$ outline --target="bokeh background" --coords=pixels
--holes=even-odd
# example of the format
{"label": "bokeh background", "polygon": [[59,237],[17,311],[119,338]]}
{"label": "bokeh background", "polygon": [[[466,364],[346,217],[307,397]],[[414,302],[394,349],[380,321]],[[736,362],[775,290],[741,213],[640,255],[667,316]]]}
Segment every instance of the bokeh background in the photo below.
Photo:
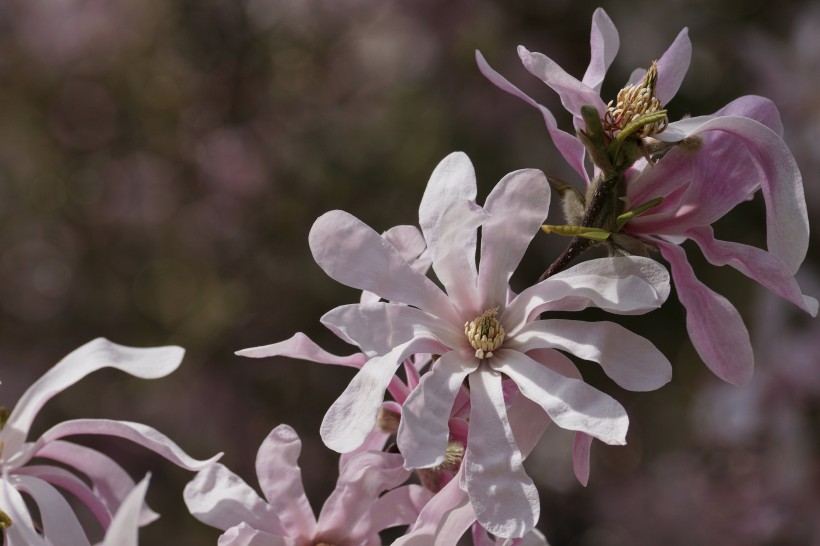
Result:
{"label": "bokeh background", "polygon": [[[332,208],[348,210],[378,230],[417,222],[417,207],[430,171],[450,151],[465,150],[475,163],[482,197],[506,172],[530,166],[573,181],[572,173],[554,152],[538,113],[484,81],[474,63],[477,48],[497,70],[555,111],[563,128],[570,125],[555,95],[521,67],[514,49],[519,43],[550,56],[579,77],[589,59],[589,27],[593,9],[602,3],[620,30],[622,47],[603,89],[613,97],[632,69],[657,58],[685,25],[695,46],[691,70],[670,107],[672,116],[709,113],[743,93],[770,96],[781,109],[788,141],[803,172],[810,215],[820,212],[817,172],[820,168],[820,5],[813,1],[718,0],[591,2],[584,0],[407,2],[350,0],[4,0],[0,5],[0,381],[0,402],[10,407],[27,386],[72,349],[99,335],[129,345],[179,344],[189,351],[180,370],[163,380],[139,382],[113,370],[96,373],[51,401],[35,422],[35,434],[64,418],[101,417],[135,420],[161,429],[195,457],[225,451],[223,462],[255,485],[253,461],[260,442],[277,423],[292,424],[304,441],[301,463],[309,497],[317,510],[336,480],[336,458],[317,437],[321,416],[354,372],[286,359],[246,360],[232,355],[238,349],[277,341],[303,330],[330,351],[353,352],[318,324],[322,313],[359,295],[327,278],[311,259],[306,236],[315,217]],[[623,392],[588,364],[584,376],[626,404],[632,421],[628,447],[594,446],[591,485],[583,489],[572,478],[569,433],[550,428],[527,466],[542,488],[541,528],[556,546],[689,545],[820,545],[820,328],[730,269],[710,267],[693,251],[697,274],[739,306],[752,332],[757,354],[757,376],[742,389],[722,385],[700,362],[685,335],[684,314],[674,298],[660,311],[624,322],[655,341],[674,363],[674,381],[656,393]],[[141,532],[144,544],[214,545],[218,533],[188,516],[180,495],[191,475],[126,442],[86,439],[123,461],[135,478],[153,472],[149,501],[164,517]],[[718,225],[718,235],[759,245],[764,243],[762,204],[757,199],[737,209]],[[565,241],[539,234],[514,282],[519,288],[534,281]],[[817,252],[812,250],[799,277],[806,293],[819,295]]]}

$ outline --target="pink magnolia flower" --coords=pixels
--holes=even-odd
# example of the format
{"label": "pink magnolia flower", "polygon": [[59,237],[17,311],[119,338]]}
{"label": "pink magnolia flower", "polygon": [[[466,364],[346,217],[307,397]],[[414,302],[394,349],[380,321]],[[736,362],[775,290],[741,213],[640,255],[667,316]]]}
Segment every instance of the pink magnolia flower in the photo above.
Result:
{"label": "pink magnolia flower", "polygon": [[432,494],[418,485],[402,485],[411,474],[403,468],[401,455],[376,451],[362,451],[340,460],[340,473],[336,488],[326,501],[317,520],[304,493],[298,461],[302,443],[293,429],[282,424],[273,430],[260,446],[256,461],[257,474],[265,499],[260,498],[258,494],[240,478],[223,465],[216,463],[201,471],[185,488],[184,497],[190,512],[202,522],[225,531],[219,538],[219,546],[312,546],[318,544],[331,544],[335,546],[360,546],[381,544],[378,533],[387,528],[411,523]]}
{"label": "pink magnolia flower", "polygon": [[[122,506],[135,484],[125,470],[103,453],[62,439],[71,435],[85,434],[114,436],[127,439],[155,452],[185,469],[197,470],[218,459],[219,455],[203,462],[190,457],[168,438],[152,428],[138,423],[99,419],[83,419],[66,421],[49,429],[34,442],[26,441],[31,424],[42,406],[52,397],[94,371],[106,367],[116,368],[141,378],[149,379],[162,377],[174,371],[180,364],[184,351],[178,347],[134,348],[117,345],[101,337],[80,347],[64,358],[36,382],[22,395],[0,431],[0,464],[2,468],[3,512],[16,514],[5,533],[7,546],[21,546],[33,544],[31,536],[36,535],[51,545],[81,546],[90,544],[86,534],[68,501],[54,486],[69,492],[84,505],[105,530],[112,524],[112,517]],[[139,520],[142,526],[159,517],[146,507],[142,507]],[[37,507],[40,521],[36,525],[22,494],[27,495]],[[30,462],[35,458],[54,461],[57,465]],[[79,476],[86,476],[90,484]]]}
{"label": "pink magnolia flower", "polygon": [[[440,355],[404,404],[397,439],[407,468],[431,468],[442,464],[450,435],[448,421],[455,398],[465,380],[469,382],[471,407],[468,443],[463,462],[466,467],[464,482],[481,524],[500,537],[523,536],[538,518],[537,491],[521,465],[522,458],[507,422],[501,374],[513,380],[524,395],[536,401],[559,426],[587,434],[612,444],[624,444],[628,420],[622,405],[581,381],[561,374],[569,362],[556,348],[602,364],[604,371],[621,386],[634,390],[653,390],[670,380],[671,365],[649,342],[610,322],[588,323],[561,319],[533,320],[543,311],[581,309],[592,305],[618,313],[642,313],[661,305],[668,293],[668,274],[659,264],[644,258],[601,259],[587,262],[530,288],[508,302],[508,280],[547,214],[550,199],[546,180],[540,171],[524,170],[508,174],[488,196],[484,209],[475,204],[476,184],[472,165],[465,155],[457,152],[444,159],[434,171],[420,206],[420,223],[434,269],[446,292],[410,266],[392,244],[355,218],[343,211],[331,211],[318,219],[310,232],[310,245],[317,263],[333,278],[352,287],[372,292],[389,301],[341,306],[326,314],[321,321],[344,339],[360,347],[369,359],[326,415],[320,431],[327,446],[346,453],[359,447],[373,428],[386,390],[400,364],[410,355],[424,353]],[[481,270],[476,267],[477,228],[482,225]],[[537,350],[548,351],[538,362],[525,353]]]}
{"label": "pink magnolia flower", "polygon": [[[727,300],[704,285],[695,277],[681,244],[689,238],[696,243],[711,264],[730,265],[813,316],[817,315],[818,301],[803,295],[793,276],[805,257],[809,238],[808,221],[801,176],[793,157],[782,139],[782,128],[776,106],[762,97],[748,96],[739,98],[712,115],[686,119],[668,124],[665,130],[653,135],[656,140],[682,144],[673,147],[657,161],[638,160],[626,175],[626,211],[661,197],[664,201],[628,221],[620,232],[656,247],[671,266],[671,273],[681,302],[687,310],[687,329],[697,352],[714,373],[728,382],[741,385],[750,379],[753,369],[753,356],[748,332],[736,308]],[[604,120],[613,113],[599,95],[601,83],[620,46],[616,28],[600,7],[593,15],[590,64],[582,80],[575,79],[546,56],[519,47],[518,52],[526,68],[558,93],[565,108],[572,113],[576,128],[582,127],[581,106],[593,105]],[[715,238],[711,225],[739,204],[748,200],[760,189],[766,206],[767,250]],[[479,69],[494,84],[540,110],[546,122],[548,131],[560,152],[587,183],[591,180],[584,164],[586,150],[578,138],[557,128],[554,115],[490,68],[480,53],[476,53]],[[691,45],[685,28],[657,62],[657,82],[653,94],[662,106],[674,97],[688,68],[691,55]],[[629,82],[640,82],[647,70],[637,69]]]}

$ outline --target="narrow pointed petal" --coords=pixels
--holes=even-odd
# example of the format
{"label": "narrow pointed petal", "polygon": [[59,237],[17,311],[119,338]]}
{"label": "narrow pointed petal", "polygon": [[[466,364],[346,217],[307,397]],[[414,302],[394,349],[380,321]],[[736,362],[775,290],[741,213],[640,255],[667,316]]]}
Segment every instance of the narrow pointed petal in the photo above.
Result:
{"label": "narrow pointed petal", "polygon": [[652,259],[631,256],[625,257],[594,259],[576,265],[524,290],[506,308],[499,319],[510,337],[532,317],[546,310],[563,311],[579,310],[594,306],[617,314],[641,314],[657,308],[666,300],[670,290],[669,275],[665,268]]}
{"label": "narrow pointed petal", "polygon": [[[11,477],[4,471],[0,483],[0,492],[2,500],[2,508],[12,521],[12,525],[4,530],[5,546],[53,546],[45,541],[35,530],[33,521],[22,495],[14,488],[17,483],[17,478]],[[14,483],[9,482],[14,479]]]}
{"label": "narrow pointed petal", "polygon": [[655,95],[663,105],[668,104],[677,92],[690,65],[692,50],[691,42],[688,36],[688,28],[683,28],[674,41],[657,62],[658,75],[657,84],[655,90]]}
{"label": "narrow pointed petal", "polygon": [[[117,463],[105,454],[84,446],[60,440],[55,440],[44,445],[38,450],[36,456],[57,461],[66,465],[82,473],[89,478],[96,495],[103,501],[108,508],[110,513],[116,513],[125,498],[134,488],[136,484],[127,472]],[[146,525],[160,517],[145,504],[141,514],[140,525]]]}
{"label": "narrow pointed petal", "polygon": [[75,383],[90,373],[105,367],[112,367],[143,379],[152,379],[162,377],[172,372],[179,366],[184,354],[184,349],[175,346],[147,348],[134,348],[115,344],[104,338],[98,338],[73,351],[59,362],[31,386],[20,398],[0,434],[0,440],[4,445],[4,452],[8,454],[15,453],[23,444],[36,415],[44,404],[52,397]]}
{"label": "narrow pointed petal", "polygon": [[456,543],[463,534],[476,519],[467,495],[459,486],[460,476],[463,472],[463,466],[453,479],[449,482],[424,506],[415,522],[410,527],[407,533],[394,542],[392,546],[428,546],[432,544],[440,546],[449,546]]}
{"label": "narrow pointed petal", "polygon": [[129,494],[124,500],[106,533],[102,546],[137,546],[140,515],[150,479],[149,473]]}
{"label": "narrow pointed petal", "polygon": [[256,529],[266,531],[276,535],[287,536],[287,531],[279,520],[276,510],[261,499],[255,491],[238,476],[221,464],[214,463],[198,473],[194,479],[186,485],[183,496],[189,511],[194,517],[205,524],[223,531],[244,522]]}
{"label": "narrow pointed petal", "polygon": [[720,378],[735,385],[742,385],[749,381],[753,375],[754,361],[748,332],[738,312],[727,299],[712,291],[696,278],[683,250],[679,246],[669,243],[660,243],[659,248],[663,256],[670,264],[678,298],[687,311],[686,321],[688,333],[696,350],[706,365]]}
{"label": "narrow pointed petal", "polygon": [[599,7],[593,13],[591,34],[590,38],[591,54],[590,63],[582,79],[582,83],[599,93],[606,73],[614,60],[620,45],[619,34],[614,24],[605,11]]}
{"label": "narrow pointed petal", "polygon": [[523,468],[523,457],[516,444],[507,416],[499,373],[482,364],[482,369],[470,375],[471,404],[470,429],[467,446],[462,464],[464,468],[462,484],[466,489],[477,518],[483,527],[495,535],[506,538],[523,536],[533,528],[539,517],[540,509],[537,489]]}
{"label": "narrow pointed petal", "polygon": [[419,338],[398,346],[385,355],[372,358],[362,368],[348,385],[344,391],[328,410],[321,425],[320,432],[325,445],[338,452],[343,453],[351,451],[359,447],[365,440],[375,424],[378,413],[384,398],[384,392],[402,361],[412,354],[432,352],[440,347],[440,343],[432,339]]}
{"label": "narrow pointed petal", "polygon": [[103,435],[117,437],[129,440],[160,455],[169,461],[188,470],[199,470],[220,458],[221,453],[207,460],[198,460],[191,457],[166,436],[155,429],[139,423],[99,419],[77,419],[63,422],[46,431],[34,444],[28,445],[24,451],[10,461],[10,465],[15,467],[26,463],[32,456],[36,456],[41,447],[53,441],[72,435]]}
{"label": "narrow pointed petal", "polygon": [[606,107],[598,92],[568,74],[556,63],[541,53],[532,53],[522,46],[518,46],[518,53],[526,69],[532,74],[540,79],[559,94],[563,105],[574,117],[576,121],[576,127],[583,127],[581,112],[581,106],[590,105],[596,108],[602,117],[606,112]]}
{"label": "narrow pointed petal", "polygon": [[333,355],[320,347],[302,332],[298,332],[288,339],[277,343],[268,345],[244,349],[236,352],[236,355],[253,358],[264,358],[276,356],[282,356],[325,364],[339,365],[360,368],[368,358],[362,352],[344,356]]}
{"label": "narrow pointed petal", "polygon": [[495,351],[491,364],[494,369],[509,376],[518,386],[522,394],[542,407],[556,424],[565,429],[584,432],[612,445],[624,445],[628,423],[628,418],[624,409],[618,402],[582,381],[565,377],[546,368],[520,352],[506,349]]}
{"label": "narrow pointed petal", "polygon": [[[419,213],[419,223],[427,245],[435,262],[436,256],[436,246],[441,235],[442,221],[445,213],[454,203],[464,201],[475,202],[477,192],[476,185],[476,178],[474,168],[468,156],[462,152],[454,152],[447,156],[437,165],[428,182],[420,204]],[[471,247],[474,256],[476,245],[476,233],[463,242],[468,253]]]}
{"label": "narrow pointed petal", "polygon": [[475,240],[478,228],[490,217],[483,209],[473,202],[462,200],[454,203],[444,212],[437,227],[438,238],[434,246],[430,246],[433,262],[433,269],[444,287],[459,316],[474,316],[482,311],[477,308],[477,277]]}
{"label": "narrow pointed petal", "polygon": [[84,481],[65,469],[46,465],[28,465],[15,471],[15,475],[29,476],[46,482],[72,494],[89,510],[103,528],[107,528],[111,522],[112,514],[99,497],[89,487]]}
{"label": "narrow pointed petal", "polygon": [[730,265],[748,277],[756,281],[769,290],[791,302],[812,316],[817,316],[818,308],[818,303],[816,299],[803,295],[793,275],[785,264],[778,258],[770,253],[754,247],[732,242],[716,240],[711,226],[691,229],[687,234],[698,244],[707,260],[714,265]]}
{"label": "narrow pointed petal", "polygon": [[335,209],[319,217],[314,224],[309,235],[310,247],[317,264],[334,280],[351,287],[372,292],[386,299],[416,306],[439,316],[452,317],[454,313],[447,296],[428,278],[411,267],[394,247],[368,226],[350,214]]}
{"label": "narrow pointed petal", "polygon": [[526,352],[533,349],[544,348],[551,348],[563,350],[583,359],[599,363],[606,374],[620,386],[628,390],[637,391],[649,391],[657,389],[669,382],[672,376],[672,368],[670,363],[662,353],[648,340],[615,323],[606,321],[596,322],[588,322],[560,319],[531,321],[505,343],[505,348]]}
{"label": "narrow pointed petal", "polygon": [[590,472],[590,453],[593,437],[582,432],[576,432],[574,438],[572,449],[573,470],[576,478],[582,486],[586,487],[588,483]]}
{"label": "narrow pointed petal", "polygon": [[398,446],[405,459],[406,468],[427,468],[440,465],[443,461],[450,434],[448,423],[455,398],[461,387],[466,376],[477,368],[479,360],[469,353],[458,351],[450,351],[441,356],[433,365],[430,371],[422,376],[419,386],[412,392],[403,406],[397,439]]}
{"label": "narrow pointed petal", "polygon": [[556,147],[568,163],[585,181],[589,183],[589,175],[584,164],[585,148],[575,135],[566,132],[559,129],[556,120],[551,111],[531,98],[490,67],[480,52],[476,51],[476,59],[480,72],[492,83],[504,91],[522,100],[540,111],[544,119],[549,134]]}
{"label": "narrow pointed petal", "polygon": [[83,529],[71,507],[62,495],[53,487],[44,481],[29,476],[15,475],[16,488],[20,491],[28,494],[33,500],[39,510],[44,539],[53,546],[90,546],[90,543]]}
{"label": "narrow pointed petal", "polygon": [[466,344],[463,330],[444,320],[416,308],[403,305],[383,302],[367,304],[353,304],[340,306],[326,313],[319,321],[342,339],[361,348],[364,353],[370,356],[384,355],[397,346],[422,335],[437,339],[446,347],[460,347]]}
{"label": "narrow pointed petal", "polygon": [[297,461],[301,451],[301,442],[295,431],[287,425],[279,425],[267,436],[260,446],[256,460],[256,470],[261,488],[267,500],[292,538],[301,538],[308,540],[314,535],[316,520],[303,488],[301,471]]}
{"label": "narrow pointed petal", "polygon": [[531,241],[539,231],[548,214],[550,202],[549,186],[543,172],[533,169],[525,169],[508,174],[496,185],[487,198],[484,209],[490,214],[490,219],[482,226],[481,259],[479,273],[479,293],[481,297],[481,311],[497,306],[503,308],[507,302],[507,293],[510,278],[520,262]]}
{"label": "narrow pointed petal", "polygon": [[378,498],[369,509],[367,516],[361,520],[347,537],[351,543],[364,544],[364,538],[373,534],[377,534],[381,531],[393,527],[411,524],[415,522],[420,512],[433,496],[432,492],[418,485],[412,484],[388,491]]}

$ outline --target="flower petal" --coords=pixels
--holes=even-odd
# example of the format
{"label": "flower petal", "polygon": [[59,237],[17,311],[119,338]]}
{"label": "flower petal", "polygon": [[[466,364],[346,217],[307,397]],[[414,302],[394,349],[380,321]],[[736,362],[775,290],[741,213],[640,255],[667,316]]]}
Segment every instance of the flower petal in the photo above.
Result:
{"label": "flower petal", "polygon": [[670,264],[678,298],[687,311],[686,322],[690,339],[701,358],[714,373],[723,380],[736,385],[741,385],[749,381],[753,375],[754,361],[748,332],[737,310],[722,296],[712,291],[696,278],[683,250],[679,246],[659,241],[658,245],[662,255]]}
{"label": "flower petal", "polygon": [[589,183],[589,175],[584,164],[584,160],[586,152],[585,148],[575,135],[566,132],[559,129],[557,123],[551,111],[531,98],[490,67],[480,52],[476,51],[476,59],[480,72],[492,83],[504,91],[522,100],[540,111],[544,119],[548,132],[556,147],[568,163],[585,181]]}
{"label": "flower petal", "polygon": [[559,94],[563,105],[575,118],[576,127],[582,128],[584,127],[581,115],[581,106],[590,105],[597,109],[602,118],[606,112],[606,106],[597,91],[568,74],[556,63],[541,53],[532,53],[522,46],[518,46],[518,53],[526,69],[545,83]]}
{"label": "flower petal", "polygon": [[450,351],[441,356],[433,365],[430,371],[422,376],[420,384],[409,396],[402,409],[402,417],[398,428],[397,444],[405,460],[405,467],[409,469],[435,467],[443,462],[450,434],[448,423],[456,395],[461,388],[465,377],[478,367],[479,360],[472,355],[459,351]]}
{"label": "flower petal", "polygon": [[500,374],[483,364],[480,370],[469,375],[471,399],[470,428],[467,446],[462,464],[464,471],[460,484],[467,492],[479,523],[490,532],[501,537],[522,537],[533,528],[539,517],[540,509],[537,489],[523,468],[523,457],[516,444],[506,413]]}
{"label": "flower petal", "polygon": [[657,62],[658,75],[655,95],[663,105],[668,104],[677,92],[690,65],[692,50],[691,42],[688,36],[688,29],[684,28]]}
{"label": "flower petal", "polygon": [[346,212],[335,210],[326,213],[318,218],[312,227],[309,237],[310,247],[317,264],[334,280],[351,287],[372,292],[388,300],[410,304],[442,317],[454,317],[454,312],[448,298],[431,280],[411,267],[402,257],[395,247],[358,219]]}
{"label": "flower petal", "polygon": [[560,319],[534,321],[527,324],[504,344],[505,348],[522,352],[540,348],[551,348],[563,350],[585,360],[598,362],[606,374],[620,386],[628,390],[637,391],[649,391],[657,389],[670,381],[672,376],[672,368],[670,363],[662,353],[648,340],[615,323],[605,321],[599,322],[588,322]]}
{"label": "flower petal", "polygon": [[47,430],[35,443],[26,445],[26,449],[8,462],[10,467],[15,468],[27,462],[32,456],[36,456],[40,448],[55,440],[68,436],[81,434],[113,436],[129,440],[158,454],[173,463],[188,470],[198,470],[217,460],[221,457],[221,453],[207,460],[200,460],[194,459],[188,455],[170,439],[155,429],[139,423],[99,419],[77,419],[63,422]]}
{"label": "flower petal", "polygon": [[349,534],[347,538],[351,543],[358,544],[366,543],[363,538],[380,532],[385,529],[402,525],[408,525],[415,522],[420,512],[433,496],[432,492],[418,485],[412,484],[388,491],[375,500],[368,512],[367,517],[362,519]]}
{"label": "flower petal", "polygon": [[585,432],[611,445],[624,445],[628,423],[628,418],[624,409],[617,401],[580,380],[565,377],[543,366],[520,352],[507,349],[496,350],[490,362],[493,369],[510,377],[518,386],[522,394],[542,407],[556,424],[564,429]]}
{"label": "flower petal", "polygon": [[[4,469],[3,475],[0,479],[0,487],[3,501],[2,508],[13,522],[11,526],[4,530],[5,546],[50,546],[35,529],[33,521],[22,495],[15,489],[16,479],[10,478]],[[9,479],[14,479],[15,484],[10,483]]]}
{"label": "flower petal", "polygon": [[[476,178],[474,168],[468,156],[462,152],[454,152],[443,159],[435,168],[428,182],[420,204],[419,213],[419,222],[425,241],[434,261],[436,257],[436,248],[441,234],[442,222],[445,213],[454,203],[464,201],[475,202],[477,192],[476,185]],[[467,253],[472,247],[472,255],[475,255],[476,241],[476,232],[463,242]]]}
{"label": "flower petal", "polygon": [[691,229],[687,234],[698,244],[707,260],[714,265],[730,265],[745,275],[761,284],[766,288],[794,304],[812,316],[817,316],[818,308],[818,303],[816,299],[803,295],[794,277],[790,272],[787,266],[778,258],[770,253],[754,247],[737,243],[716,240],[711,226]]}
{"label": "flower petal", "polygon": [[[84,446],[60,440],[56,440],[43,445],[36,453],[37,458],[46,458],[60,462],[84,474],[89,478],[95,493],[108,508],[110,513],[116,513],[126,497],[134,488],[136,484],[121,466],[105,454]],[[146,525],[157,519],[158,515],[146,505],[142,509],[140,525]]]}
{"label": "flower petal", "polygon": [[185,351],[176,346],[147,348],[134,348],[115,344],[104,338],[98,338],[72,351],[26,390],[17,403],[0,434],[0,440],[4,445],[4,451],[7,458],[20,449],[39,410],[50,398],[72,385],[93,371],[107,367],[112,367],[143,379],[152,379],[162,377],[174,371],[179,366]]}
{"label": "flower petal", "polygon": [[54,546],[90,546],[90,543],[83,529],[71,507],[62,495],[53,487],[43,480],[23,475],[14,475],[9,479],[19,491],[26,493],[32,498],[39,511],[45,541]]}
{"label": "flower petal", "polygon": [[423,335],[439,340],[445,346],[454,348],[466,345],[466,339],[462,330],[448,322],[414,307],[391,303],[379,302],[367,304],[352,304],[340,306],[328,312],[320,319],[322,323],[342,339],[361,348],[364,353],[371,357],[388,353],[396,346]]}
{"label": "flower petal", "polygon": [[297,546],[302,543],[286,537],[272,535],[272,534],[254,529],[246,523],[243,522],[225,531],[218,539],[218,546]]}
{"label": "flower petal", "polygon": [[287,536],[289,533],[279,519],[276,510],[261,499],[258,494],[239,477],[220,463],[214,463],[197,473],[196,477],[185,486],[183,497],[189,511],[195,518],[209,526],[225,530],[244,522],[256,529],[269,532],[275,535]]}
{"label": "flower petal", "polygon": [[463,466],[454,478],[449,482],[425,505],[416,521],[403,536],[394,541],[392,546],[450,546],[457,544],[459,540],[476,519],[475,515],[467,495],[459,486],[459,476],[463,471]]}
{"label": "flower petal", "polygon": [[581,82],[600,94],[601,86],[607,71],[611,65],[618,51],[620,43],[618,31],[606,12],[600,7],[593,12],[591,36],[590,35],[591,54],[590,63]]}
{"label": "flower petal", "polygon": [[289,339],[268,345],[244,349],[236,352],[236,355],[253,358],[264,358],[276,356],[282,356],[325,364],[339,365],[360,368],[367,361],[367,356],[361,353],[357,353],[346,356],[338,356],[325,351],[302,332],[298,332]]}
{"label": "flower petal", "polygon": [[580,263],[524,290],[506,308],[499,319],[510,337],[531,318],[545,310],[565,311],[578,310],[593,306],[618,314],[639,314],[658,308],[666,299],[670,290],[669,275],[665,268],[653,260],[646,258],[632,256],[624,257],[595,259]]}
{"label": "flower petal", "polygon": [[589,435],[582,432],[576,432],[574,438],[572,449],[573,470],[576,477],[580,484],[586,487],[588,483],[590,472],[590,451],[593,438]]}
{"label": "flower petal", "polygon": [[324,417],[320,430],[321,436],[325,444],[330,448],[341,453],[352,451],[363,443],[373,428],[384,397],[384,392],[402,361],[415,353],[433,352],[441,347],[440,342],[427,338],[417,338],[398,346],[383,356],[374,357],[367,362],[348,385],[346,389],[330,407]]}
{"label": "flower petal", "polygon": [[106,531],[104,540],[101,546],[138,546],[138,533],[141,512],[150,479],[149,473],[126,497],[115,515],[111,524]]}
{"label": "flower petal", "polygon": [[278,425],[263,441],[258,451],[256,461],[256,470],[261,488],[269,504],[276,512],[283,526],[288,529],[290,538],[309,540],[313,537],[316,526],[316,520],[303,488],[302,477],[298,461],[301,450],[301,442],[295,431],[287,425]]}
{"label": "flower petal", "polygon": [[549,211],[550,199],[549,187],[545,176],[540,170],[528,169],[513,172],[505,176],[490,193],[485,204],[485,209],[491,216],[482,228],[481,255],[478,283],[481,300],[479,313],[496,306],[503,308],[506,303],[509,281],[533,238],[537,234]]}

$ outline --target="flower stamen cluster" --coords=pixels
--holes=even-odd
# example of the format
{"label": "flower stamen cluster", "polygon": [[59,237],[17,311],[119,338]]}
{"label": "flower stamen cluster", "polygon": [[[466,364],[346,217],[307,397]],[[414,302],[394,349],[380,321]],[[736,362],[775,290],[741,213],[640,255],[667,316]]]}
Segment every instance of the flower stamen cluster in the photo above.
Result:
{"label": "flower stamen cluster", "polygon": [[[615,104],[611,100],[607,105],[607,111],[603,120],[604,130],[612,137],[628,126],[644,117],[661,112],[664,108],[660,101],[655,95],[658,74],[655,60],[640,83],[629,85],[619,91]],[[668,127],[668,117],[664,116],[660,120],[644,125],[636,131],[636,135],[640,138],[651,136],[660,133]]]}
{"label": "flower stamen cluster", "polygon": [[494,350],[498,349],[502,344],[505,336],[505,332],[499,321],[495,317],[498,311],[498,306],[486,311],[481,315],[472,321],[465,323],[464,331],[472,347],[476,349],[475,356],[480,359],[491,358]]}

